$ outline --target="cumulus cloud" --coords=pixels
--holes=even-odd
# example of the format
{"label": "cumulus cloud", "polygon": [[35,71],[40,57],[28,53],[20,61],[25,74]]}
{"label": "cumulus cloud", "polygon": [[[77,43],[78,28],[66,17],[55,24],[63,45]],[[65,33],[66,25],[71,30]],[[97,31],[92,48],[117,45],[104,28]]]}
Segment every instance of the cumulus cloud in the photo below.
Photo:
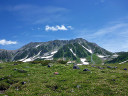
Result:
{"label": "cumulus cloud", "polygon": [[67,27],[63,25],[59,26],[60,25],[52,26],[46,25],[45,27],[45,31],[60,31],[58,30],[62,31],[66,31],[73,28],[71,27],[73,26],[67,26]]}
{"label": "cumulus cloud", "polygon": [[15,41],[9,41],[11,40],[8,41],[4,39],[2,40],[0,40],[0,45],[8,45],[13,44],[17,44],[17,42]]}

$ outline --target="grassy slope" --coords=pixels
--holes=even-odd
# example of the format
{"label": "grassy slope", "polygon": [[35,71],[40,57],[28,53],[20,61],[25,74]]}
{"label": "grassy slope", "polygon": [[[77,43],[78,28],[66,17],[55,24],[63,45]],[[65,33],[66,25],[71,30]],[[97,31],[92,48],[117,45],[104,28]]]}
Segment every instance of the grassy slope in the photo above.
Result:
{"label": "grassy slope", "polygon": [[[99,69],[96,67],[91,67],[91,65],[85,66],[80,66],[80,69],[77,70],[72,68],[73,65],[66,65],[56,64],[50,68],[49,68],[46,66],[42,66],[39,64],[31,64],[27,63],[16,65],[14,65],[10,63],[5,63],[7,64],[0,64],[1,67],[3,67],[3,69],[0,69],[0,78],[10,75],[11,75],[10,79],[18,82],[13,83],[8,90],[6,90],[4,94],[0,94],[3,96],[6,94],[6,95],[11,96],[97,96],[128,96],[128,85],[127,87],[128,81],[128,71],[123,70],[123,68],[128,68],[127,64],[119,65],[110,65],[109,63],[109,66],[118,66],[118,68],[116,69],[109,69],[105,66],[107,65],[96,65],[98,66],[105,67],[105,69]],[[26,70],[28,72],[26,73],[21,73],[17,71],[14,71],[14,68]],[[92,71],[84,72],[83,71],[84,67],[85,68],[87,68]],[[8,84],[7,81],[8,80],[2,80],[1,79],[0,84],[4,82],[4,83]],[[27,82],[26,84],[22,85],[21,82],[23,81]],[[59,75],[54,75],[54,72],[59,72]],[[15,90],[18,88],[20,90]]]}
{"label": "grassy slope", "polygon": [[[92,56],[93,60],[95,63],[96,64],[102,64],[102,60],[97,56],[94,54]],[[90,63],[91,61],[91,56],[88,56],[87,59]]]}

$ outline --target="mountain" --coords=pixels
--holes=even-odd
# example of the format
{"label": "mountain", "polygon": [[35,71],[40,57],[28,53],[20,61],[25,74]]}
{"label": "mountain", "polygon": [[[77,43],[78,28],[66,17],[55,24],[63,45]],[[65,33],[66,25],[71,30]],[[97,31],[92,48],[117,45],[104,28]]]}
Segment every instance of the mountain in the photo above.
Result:
{"label": "mountain", "polygon": [[87,40],[80,38],[76,38],[78,39],[66,40],[57,40],[45,42],[32,42],[28,44],[17,50],[10,51],[6,50],[0,50],[0,60],[3,61],[21,61],[25,62],[32,61],[38,59],[48,59],[46,60],[58,59],[73,60],[82,61],[82,59],[84,63],[85,59],[87,61],[93,61],[93,57],[98,59],[110,57],[113,53],[110,52],[102,48],[96,44],[94,43],[88,42]]}
{"label": "mountain", "polygon": [[14,54],[15,54],[15,49],[14,51],[8,50],[0,49],[0,61],[6,61],[4,62],[10,61]]}
{"label": "mountain", "polygon": [[115,53],[119,55],[118,57],[108,61],[105,63],[117,63],[122,64],[126,62],[128,62],[128,52],[117,52],[119,53]]}

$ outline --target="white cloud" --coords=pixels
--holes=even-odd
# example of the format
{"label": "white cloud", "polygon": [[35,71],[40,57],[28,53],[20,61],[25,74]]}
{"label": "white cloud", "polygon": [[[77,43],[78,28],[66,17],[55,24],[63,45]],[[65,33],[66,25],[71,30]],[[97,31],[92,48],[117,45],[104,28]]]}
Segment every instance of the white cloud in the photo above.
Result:
{"label": "white cloud", "polygon": [[4,39],[2,40],[0,40],[0,45],[8,45],[13,44],[17,44],[17,42],[15,41],[9,41],[11,40],[8,41]]}
{"label": "white cloud", "polygon": [[68,26],[66,27],[72,30],[74,28],[72,26]]}
{"label": "white cloud", "polygon": [[59,26],[60,25],[52,26],[46,25],[45,27],[45,31],[60,31],[58,30],[62,31],[66,31],[73,28],[71,27],[73,26],[67,26],[67,27],[63,25]]}

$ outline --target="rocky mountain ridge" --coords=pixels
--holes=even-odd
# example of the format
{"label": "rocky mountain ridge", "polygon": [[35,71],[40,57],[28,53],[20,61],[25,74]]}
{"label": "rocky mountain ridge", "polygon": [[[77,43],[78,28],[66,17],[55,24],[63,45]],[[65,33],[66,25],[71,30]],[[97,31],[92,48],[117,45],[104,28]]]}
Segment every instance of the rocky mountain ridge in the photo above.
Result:
{"label": "rocky mountain ridge", "polygon": [[32,61],[38,59],[44,59],[48,60],[57,59],[74,60],[78,60],[78,61],[82,58],[91,58],[92,54],[94,54],[99,58],[104,58],[109,56],[113,54],[113,53],[106,50],[97,45],[97,44],[89,42],[87,40],[80,38],[76,38],[78,39],[66,40],[57,40],[45,42],[32,42],[28,44],[17,50],[10,51],[6,50],[0,50],[0,60],[3,61],[20,61],[27,62]]}

